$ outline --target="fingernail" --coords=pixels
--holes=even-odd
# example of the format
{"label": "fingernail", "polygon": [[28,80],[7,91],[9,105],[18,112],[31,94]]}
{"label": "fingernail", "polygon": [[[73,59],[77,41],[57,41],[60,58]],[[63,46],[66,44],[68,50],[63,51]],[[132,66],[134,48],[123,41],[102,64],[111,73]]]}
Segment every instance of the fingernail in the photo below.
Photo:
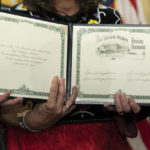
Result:
{"label": "fingernail", "polygon": [[59,79],[59,77],[58,76],[54,76],[53,79],[55,81]]}

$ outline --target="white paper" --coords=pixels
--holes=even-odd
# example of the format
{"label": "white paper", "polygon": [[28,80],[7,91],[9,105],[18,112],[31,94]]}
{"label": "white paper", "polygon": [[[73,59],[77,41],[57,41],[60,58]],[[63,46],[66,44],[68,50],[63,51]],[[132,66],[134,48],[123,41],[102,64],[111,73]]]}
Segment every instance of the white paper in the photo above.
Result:
{"label": "white paper", "polygon": [[47,99],[49,91],[51,81],[54,75],[57,75],[62,77],[66,77],[66,69],[67,37],[68,31],[66,26],[47,22],[34,19],[1,13],[0,14],[0,32],[1,36],[0,41],[0,88],[1,94],[8,90],[12,90],[12,96],[18,96],[38,98],[43,99]]}
{"label": "white paper", "polygon": [[77,98],[77,102],[82,103],[112,103],[115,92],[123,92],[130,96],[134,97],[137,103],[150,103],[150,27],[128,27],[130,26],[123,27],[119,26],[115,27],[107,26],[89,26],[75,26],[73,29],[73,54],[72,81],[72,85],[77,85],[79,90],[79,94]]}

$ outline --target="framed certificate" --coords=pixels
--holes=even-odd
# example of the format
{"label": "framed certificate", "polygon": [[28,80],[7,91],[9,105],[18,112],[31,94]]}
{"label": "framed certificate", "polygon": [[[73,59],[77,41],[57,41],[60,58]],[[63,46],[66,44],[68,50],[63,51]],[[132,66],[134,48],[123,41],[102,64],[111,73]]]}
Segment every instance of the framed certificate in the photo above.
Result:
{"label": "framed certificate", "polygon": [[47,99],[49,91],[50,83],[54,75],[58,75],[61,77],[66,77],[67,45],[68,26],[65,25],[52,23],[31,18],[24,17],[5,13],[0,13],[0,31],[1,35],[0,42],[0,75],[0,93],[3,93],[8,90],[12,91],[12,96],[22,96],[26,98],[43,99]]}
{"label": "framed certificate", "polygon": [[91,103],[89,104],[109,103],[113,103],[113,97],[116,92],[124,92],[128,96],[133,97],[137,103],[144,104],[150,103],[150,39],[150,26],[134,25],[117,25],[81,26],[77,26],[79,25],[73,27],[73,43],[72,78],[72,84],[78,85],[78,97],[76,102],[80,104]]}

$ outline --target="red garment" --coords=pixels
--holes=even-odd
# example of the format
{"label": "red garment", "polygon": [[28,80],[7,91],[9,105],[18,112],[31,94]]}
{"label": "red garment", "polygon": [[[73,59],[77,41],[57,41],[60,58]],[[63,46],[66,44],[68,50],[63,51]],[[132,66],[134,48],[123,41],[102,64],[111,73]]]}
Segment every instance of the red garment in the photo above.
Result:
{"label": "red garment", "polygon": [[94,124],[82,124],[62,125],[58,125],[41,133],[33,133],[20,128],[14,127],[8,127],[7,134],[7,150],[131,150],[131,149],[126,140],[126,138],[121,136],[118,132],[114,124],[115,123],[96,123]]}
{"label": "red garment", "polygon": [[139,122],[137,122],[137,127],[140,133],[141,137],[142,140],[144,144],[147,149],[148,150],[150,150],[150,124],[146,119],[144,120],[143,120]]}

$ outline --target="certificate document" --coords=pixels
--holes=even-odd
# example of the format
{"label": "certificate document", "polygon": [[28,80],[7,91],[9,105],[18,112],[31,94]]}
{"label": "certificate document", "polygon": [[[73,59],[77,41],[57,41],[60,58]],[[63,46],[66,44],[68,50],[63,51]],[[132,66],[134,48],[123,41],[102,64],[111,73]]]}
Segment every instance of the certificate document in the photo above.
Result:
{"label": "certificate document", "polygon": [[146,104],[150,103],[150,26],[115,26],[109,25],[111,26],[73,26],[73,43],[72,78],[72,84],[77,85],[78,91],[77,104],[94,103],[92,104],[105,103],[112,103],[115,92],[124,92],[128,96],[133,97],[136,101],[138,103]]}
{"label": "certificate document", "polygon": [[54,75],[66,78],[67,96],[71,93],[71,85],[77,85],[78,91],[78,95],[76,101],[77,104],[94,104],[113,103],[113,97],[116,92],[124,92],[128,96],[133,97],[137,103],[144,104],[150,104],[150,30],[150,26],[116,25],[88,25],[66,24],[54,23],[37,19],[31,18],[5,13],[0,12],[0,32],[1,36],[0,41],[0,95],[9,90],[12,92],[12,96],[21,96],[26,98],[43,99],[47,100],[51,81]]}
{"label": "certificate document", "polygon": [[51,81],[54,75],[58,75],[60,77],[66,77],[66,68],[67,40],[68,30],[66,25],[58,24],[53,24],[49,22],[30,18],[13,15],[12,14],[0,13],[0,36],[1,34],[0,43],[0,93],[2,94],[8,90],[12,91],[12,96],[22,96],[28,98],[48,99],[49,90]]}

